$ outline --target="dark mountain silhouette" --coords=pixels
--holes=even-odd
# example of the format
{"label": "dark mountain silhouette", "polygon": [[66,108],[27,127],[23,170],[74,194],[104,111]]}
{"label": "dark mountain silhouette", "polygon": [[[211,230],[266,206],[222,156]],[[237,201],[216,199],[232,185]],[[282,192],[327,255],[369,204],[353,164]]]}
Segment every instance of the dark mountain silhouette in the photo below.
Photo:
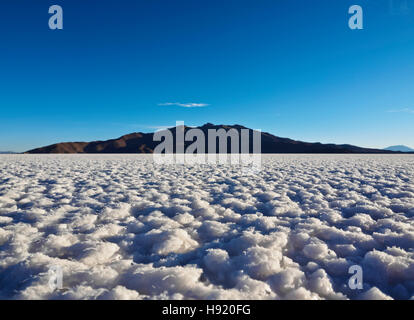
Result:
{"label": "dark mountain silhouette", "polygon": [[[48,154],[51,153],[146,153],[153,153],[154,149],[160,142],[154,141],[153,138],[154,133],[130,133],[119,138],[104,141],[82,142],[69,142],[59,143],[27,151],[26,153]],[[278,137],[266,132],[261,132],[261,147],[262,153],[365,153],[375,154],[386,153],[396,153],[392,151],[364,148],[346,144],[341,145],[303,142],[285,138]],[[225,129],[226,133],[230,129],[235,129],[240,133],[240,129],[248,129],[248,128],[238,125],[215,125],[208,123],[198,128],[204,132],[206,139],[205,144],[207,153],[208,139],[208,129]],[[176,150],[175,140],[177,128],[171,128],[174,139],[174,153]],[[249,129],[250,141],[252,142],[253,130]],[[193,143],[193,141],[185,142],[185,148]],[[192,128],[187,126],[183,128],[185,132]],[[228,152],[230,152],[230,143],[228,143]],[[218,153],[218,142],[216,151]],[[252,148],[250,148],[249,152],[252,152]]]}
{"label": "dark mountain silhouette", "polygon": [[398,145],[394,146],[391,146],[384,149],[385,150],[390,151],[407,152],[414,152],[414,149],[408,147],[403,145]]}

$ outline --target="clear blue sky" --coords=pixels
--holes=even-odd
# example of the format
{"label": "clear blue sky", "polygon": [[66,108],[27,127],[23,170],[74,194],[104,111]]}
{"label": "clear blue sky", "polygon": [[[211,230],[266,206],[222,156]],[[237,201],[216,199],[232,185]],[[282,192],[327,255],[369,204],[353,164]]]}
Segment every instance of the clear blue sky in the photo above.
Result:
{"label": "clear blue sky", "polygon": [[[390,0],[157,0],[52,0],[1,0],[0,5],[0,150],[24,151],[31,148],[64,141],[84,141],[113,138],[135,131],[148,132],[159,126],[173,126],[177,120],[184,120],[187,125],[200,125],[207,122],[219,124],[240,124],[281,136],[308,141],[347,143],[370,147],[384,147],[397,144],[414,145],[414,2],[409,0],[412,12],[390,11]],[[64,12],[64,30],[51,31],[48,27],[48,7],[53,4],[62,5]],[[364,8],[364,30],[349,30],[348,25],[348,8],[354,3]],[[177,105],[160,105],[174,102],[208,104],[208,106],[188,108]]]}

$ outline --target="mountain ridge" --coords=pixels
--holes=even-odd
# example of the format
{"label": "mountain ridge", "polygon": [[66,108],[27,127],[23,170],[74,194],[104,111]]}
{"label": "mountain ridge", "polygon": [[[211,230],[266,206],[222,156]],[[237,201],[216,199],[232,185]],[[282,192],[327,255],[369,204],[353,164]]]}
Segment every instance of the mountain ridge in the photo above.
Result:
{"label": "mountain ridge", "polygon": [[403,145],[394,145],[396,146],[392,146],[385,148],[384,149],[384,150],[391,151],[403,152],[405,153],[410,152],[408,153],[414,152],[414,149],[411,148],[407,146]]}
{"label": "mountain ridge", "polygon": [[[154,133],[133,132],[114,139],[93,141],[89,142],[66,142],[58,143],[26,151],[25,153],[34,154],[65,153],[63,154],[80,153],[139,153],[148,154],[153,153],[154,149],[160,142],[153,140]],[[305,142],[276,136],[267,132],[261,132],[261,150],[263,154],[270,153],[339,153],[343,154],[350,153],[387,154],[401,153],[388,150],[365,148],[347,144],[325,144],[318,142]],[[216,125],[207,123],[202,126],[196,127],[183,126],[185,132],[193,128],[197,128],[203,131],[206,138],[205,145],[208,146],[208,136],[207,134],[209,129],[223,129],[227,130],[231,129],[235,129],[239,132],[243,129],[249,129],[250,141],[252,141],[253,130],[240,125]],[[176,150],[176,145],[175,140],[177,127],[171,127],[174,139],[174,153]],[[185,148],[194,142],[192,141],[185,141]],[[231,152],[229,144],[227,152]]]}

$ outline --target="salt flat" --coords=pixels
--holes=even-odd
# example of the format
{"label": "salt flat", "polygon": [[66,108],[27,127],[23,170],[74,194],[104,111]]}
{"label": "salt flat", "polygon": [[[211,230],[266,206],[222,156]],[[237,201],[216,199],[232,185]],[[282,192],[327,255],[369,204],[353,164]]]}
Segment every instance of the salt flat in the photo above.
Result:
{"label": "salt flat", "polygon": [[[261,172],[247,176],[238,166],[210,165],[176,166],[155,165],[149,155],[0,155],[0,298],[37,299],[337,299],[414,299],[414,155],[265,155]],[[348,286],[348,268],[359,264],[363,270],[363,290],[351,290]],[[49,267],[58,265],[63,269],[63,289],[52,291],[49,286]]]}

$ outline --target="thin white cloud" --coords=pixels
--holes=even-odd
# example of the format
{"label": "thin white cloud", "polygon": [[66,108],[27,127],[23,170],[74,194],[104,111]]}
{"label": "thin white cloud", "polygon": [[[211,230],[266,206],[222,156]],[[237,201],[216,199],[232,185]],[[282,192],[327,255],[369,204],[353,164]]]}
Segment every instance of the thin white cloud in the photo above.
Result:
{"label": "thin white cloud", "polygon": [[171,128],[174,126],[169,125],[171,126],[159,125],[155,125],[151,126],[147,126],[145,127],[149,129],[162,130]]}
{"label": "thin white cloud", "polygon": [[161,103],[157,105],[162,106],[177,106],[187,108],[191,108],[204,107],[209,106],[209,104],[201,103],[189,103],[171,102],[167,102],[165,103]]}
{"label": "thin white cloud", "polygon": [[414,114],[414,109],[407,108],[403,108],[403,109],[390,110],[387,112],[392,113],[407,113]]}

